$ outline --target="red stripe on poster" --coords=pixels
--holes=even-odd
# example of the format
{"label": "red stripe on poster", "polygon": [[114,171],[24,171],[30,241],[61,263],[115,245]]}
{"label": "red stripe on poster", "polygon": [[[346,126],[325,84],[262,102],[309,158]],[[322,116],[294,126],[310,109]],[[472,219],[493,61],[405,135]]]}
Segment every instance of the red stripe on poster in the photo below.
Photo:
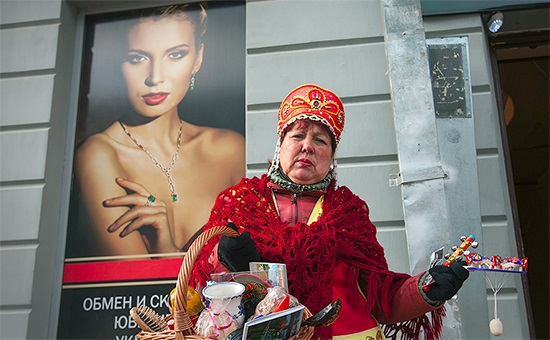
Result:
{"label": "red stripe on poster", "polygon": [[136,260],[113,261],[103,262],[69,263],[64,264],[63,284],[99,282],[151,280],[162,279],[173,279],[177,278],[182,262],[182,258],[175,258],[173,259],[158,259]]}

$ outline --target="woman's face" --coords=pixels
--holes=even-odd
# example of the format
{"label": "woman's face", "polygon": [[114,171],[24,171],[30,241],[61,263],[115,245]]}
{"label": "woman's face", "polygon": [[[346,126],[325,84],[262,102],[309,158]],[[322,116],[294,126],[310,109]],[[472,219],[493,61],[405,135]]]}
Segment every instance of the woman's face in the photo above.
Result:
{"label": "woman's face", "polygon": [[280,165],[284,173],[294,182],[298,184],[313,184],[322,181],[330,170],[333,158],[332,139],[329,131],[320,123],[312,122],[307,122],[298,120],[298,121],[289,126],[281,144],[279,157]]}
{"label": "woman's face", "polygon": [[199,70],[202,62],[203,46],[197,51],[195,47],[194,28],[192,23],[173,17],[166,17],[155,20],[148,18],[142,19],[129,30],[128,37],[129,49],[125,60],[122,65],[122,71],[126,82],[129,100],[135,111],[140,114],[147,117],[156,117],[173,110],[177,110],[177,106],[188,92],[191,76]]}

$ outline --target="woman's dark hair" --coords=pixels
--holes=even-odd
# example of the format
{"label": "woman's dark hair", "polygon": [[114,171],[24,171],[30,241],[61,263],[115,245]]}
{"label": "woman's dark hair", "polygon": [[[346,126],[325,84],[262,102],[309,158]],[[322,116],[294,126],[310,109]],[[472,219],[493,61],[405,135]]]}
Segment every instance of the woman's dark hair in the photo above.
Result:
{"label": "woman's dark hair", "polygon": [[290,125],[282,132],[281,137],[281,143],[284,139],[286,135],[288,131],[290,126],[295,125],[295,124],[301,128],[307,128],[313,124],[315,124],[319,126],[327,132],[331,139],[332,153],[332,157],[335,154],[337,145],[336,142],[335,138],[333,134],[330,130],[329,127],[319,121],[316,121],[308,119],[299,119]]}

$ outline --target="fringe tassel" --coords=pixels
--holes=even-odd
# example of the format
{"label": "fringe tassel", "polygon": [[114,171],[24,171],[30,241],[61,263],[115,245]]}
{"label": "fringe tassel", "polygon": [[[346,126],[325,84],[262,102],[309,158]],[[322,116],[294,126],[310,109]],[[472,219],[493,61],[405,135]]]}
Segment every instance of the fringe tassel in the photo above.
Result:
{"label": "fringe tassel", "polygon": [[[390,275],[372,271],[368,273],[355,270],[350,278],[350,285],[359,282],[360,287],[368,286],[368,291],[364,292],[367,296],[351,296],[351,301],[356,301],[362,305],[359,305],[371,313],[377,311],[383,315],[391,316],[390,303],[400,286],[397,282],[406,280],[408,276]],[[445,308],[440,308],[418,318],[391,325],[384,325],[383,329],[387,339],[416,340],[420,338],[422,330],[424,333],[424,338],[430,340],[439,339],[442,328],[442,319],[445,315]],[[350,293],[357,292],[357,290],[350,289]],[[368,283],[368,285],[361,284],[361,282]]]}
{"label": "fringe tassel", "polygon": [[391,325],[384,325],[383,330],[386,338],[389,339],[414,340],[420,339],[421,331],[424,331],[424,339],[431,340],[439,339],[442,329],[442,319],[446,314],[445,307],[438,309],[430,312],[430,317],[424,315],[415,319]]}

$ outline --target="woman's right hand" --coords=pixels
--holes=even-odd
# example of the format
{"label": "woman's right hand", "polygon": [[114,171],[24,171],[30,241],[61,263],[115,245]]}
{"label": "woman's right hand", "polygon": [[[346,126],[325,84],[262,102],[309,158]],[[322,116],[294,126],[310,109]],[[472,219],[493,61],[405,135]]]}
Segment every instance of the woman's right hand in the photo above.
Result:
{"label": "woman's right hand", "polygon": [[[254,242],[250,237],[250,233],[248,231],[244,231],[239,236],[231,238],[223,235],[218,243],[217,252],[218,261],[232,272],[237,272],[249,270],[249,262],[260,262],[261,258]],[[234,223],[230,222],[226,225],[238,232],[238,228]]]}
{"label": "woman's right hand", "polygon": [[153,202],[149,199],[155,197],[150,194],[147,189],[140,184],[126,179],[118,178],[116,180],[118,185],[133,192],[126,195],[108,199],[103,202],[104,206],[109,207],[120,207],[125,206],[131,208],[123,214],[110,225],[107,230],[112,233],[120,231],[119,236],[123,238],[134,232],[139,232],[149,253],[163,253],[180,252],[174,242],[168,219],[166,205],[162,200],[156,199]]}

